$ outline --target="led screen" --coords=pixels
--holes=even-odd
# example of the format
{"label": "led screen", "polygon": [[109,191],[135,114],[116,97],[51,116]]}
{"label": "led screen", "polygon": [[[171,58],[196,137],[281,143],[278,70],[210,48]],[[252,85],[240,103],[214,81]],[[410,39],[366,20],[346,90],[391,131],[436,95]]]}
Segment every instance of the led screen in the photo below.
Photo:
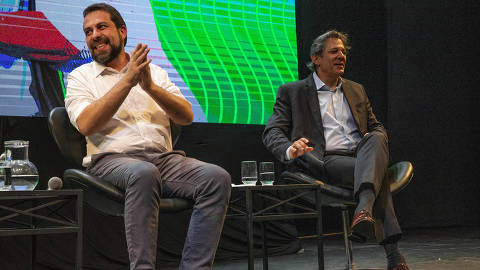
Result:
{"label": "led screen", "polygon": [[[129,52],[138,42],[147,43],[151,49],[150,56],[153,62],[166,70],[172,80],[192,104],[196,122],[256,124],[264,124],[271,114],[278,85],[298,79],[294,1],[229,1],[195,1],[117,0],[107,2],[119,10],[126,22],[128,31],[128,42],[125,49]],[[84,40],[82,10],[94,2],[73,0],[27,1],[0,0],[0,111],[0,115],[45,116],[53,106],[62,106],[69,72],[80,65],[92,61]]]}

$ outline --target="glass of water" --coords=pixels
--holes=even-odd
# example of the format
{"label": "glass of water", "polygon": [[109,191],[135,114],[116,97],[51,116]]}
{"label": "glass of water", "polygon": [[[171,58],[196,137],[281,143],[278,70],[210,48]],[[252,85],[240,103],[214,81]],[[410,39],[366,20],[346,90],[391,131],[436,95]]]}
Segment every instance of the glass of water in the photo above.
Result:
{"label": "glass of water", "polygon": [[260,162],[259,166],[259,170],[260,180],[263,186],[264,185],[273,185],[275,179],[274,166],[274,162]]}
{"label": "glass of water", "polygon": [[11,167],[4,161],[0,161],[0,191],[6,191],[11,190],[12,181],[11,174]]}
{"label": "glass of water", "polygon": [[256,161],[242,161],[241,164],[241,179],[243,184],[246,185],[256,185],[257,179],[258,179],[257,174],[257,165]]}

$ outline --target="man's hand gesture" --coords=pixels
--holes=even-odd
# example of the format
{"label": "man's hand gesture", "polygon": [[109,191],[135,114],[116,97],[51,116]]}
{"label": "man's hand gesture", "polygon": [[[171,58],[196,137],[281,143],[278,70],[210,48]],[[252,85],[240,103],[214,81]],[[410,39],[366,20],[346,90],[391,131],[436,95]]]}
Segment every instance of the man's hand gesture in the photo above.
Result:
{"label": "man's hand gesture", "polygon": [[141,83],[144,71],[149,70],[148,66],[152,59],[147,59],[147,55],[150,50],[146,44],[138,43],[135,49],[131,51],[130,59],[127,68],[124,78],[126,80],[130,83],[131,87],[134,87],[137,83]]}
{"label": "man's hand gesture", "polygon": [[145,91],[149,92],[152,88],[154,83],[152,79],[151,74],[150,68],[148,65],[141,71],[140,76],[139,83],[142,89]]}
{"label": "man's hand gesture", "polygon": [[289,155],[290,159],[293,159],[304,155],[306,153],[311,152],[315,149],[312,147],[308,146],[309,140],[305,138],[300,138],[300,139],[296,141],[290,146],[289,151]]}

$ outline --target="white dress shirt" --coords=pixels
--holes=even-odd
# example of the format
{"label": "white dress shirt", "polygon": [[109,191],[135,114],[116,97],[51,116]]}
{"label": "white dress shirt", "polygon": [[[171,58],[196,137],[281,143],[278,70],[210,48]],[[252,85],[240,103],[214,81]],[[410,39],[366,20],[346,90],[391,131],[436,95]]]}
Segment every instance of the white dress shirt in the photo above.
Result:
{"label": "white dress shirt", "polygon": [[[106,152],[112,152],[123,153],[150,150],[161,152],[172,151],[170,124],[168,116],[154,100],[137,84],[132,89],[116,113],[99,132],[86,137],[87,145],[87,155],[83,160],[83,166],[88,166],[91,160],[91,155]],[[78,129],[77,122],[78,117],[87,106],[106,94],[124,75],[126,71],[127,66],[119,72],[94,61],[80,66],[69,74],[65,105],[72,124]],[[153,82],[170,93],[185,99],[177,86],[171,82],[165,70],[153,64],[149,64]]]}

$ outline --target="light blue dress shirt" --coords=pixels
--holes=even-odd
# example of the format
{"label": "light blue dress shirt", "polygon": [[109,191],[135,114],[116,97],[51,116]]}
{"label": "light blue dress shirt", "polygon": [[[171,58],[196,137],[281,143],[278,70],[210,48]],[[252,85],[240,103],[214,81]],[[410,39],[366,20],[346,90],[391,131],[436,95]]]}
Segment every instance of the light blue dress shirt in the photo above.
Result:
{"label": "light blue dress shirt", "polygon": [[[350,108],[341,88],[342,83],[341,79],[335,90],[331,90],[318,76],[314,71],[313,77],[317,91],[323,125],[326,144],[325,151],[353,151],[361,140],[361,136],[352,114]],[[286,151],[286,160],[291,160],[289,153],[291,146]]]}
{"label": "light blue dress shirt", "polygon": [[323,82],[314,71],[313,77],[317,91],[324,131],[324,135],[326,142],[326,151],[351,151],[355,149],[361,138],[357,125],[355,122],[349,106],[342,89],[342,80],[333,91]]}

